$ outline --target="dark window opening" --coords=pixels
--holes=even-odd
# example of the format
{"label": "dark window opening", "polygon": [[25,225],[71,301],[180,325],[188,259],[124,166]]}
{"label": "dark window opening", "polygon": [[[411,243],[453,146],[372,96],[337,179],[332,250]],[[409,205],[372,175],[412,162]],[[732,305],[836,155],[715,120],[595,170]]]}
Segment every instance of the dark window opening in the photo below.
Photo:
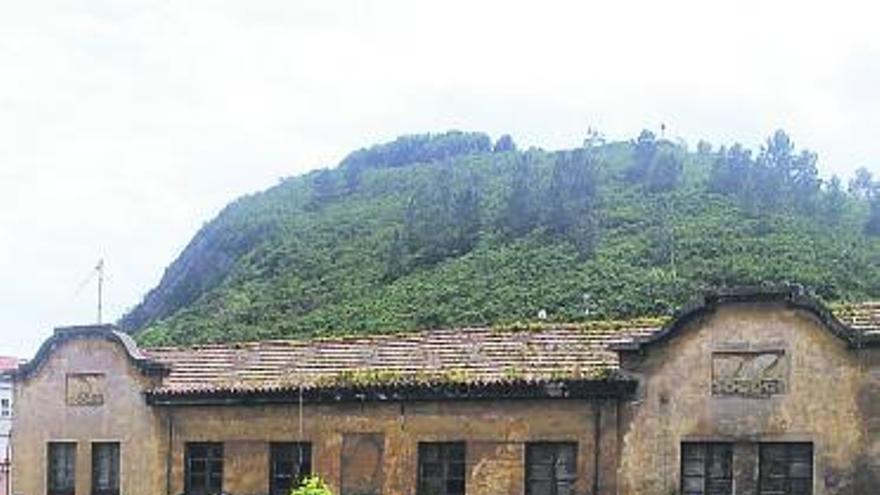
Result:
{"label": "dark window opening", "polygon": [[68,442],[53,442],[48,444],[48,470],[47,491],[48,495],[74,495],[75,491],[76,443]]}
{"label": "dark window opening", "polygon": [[282,443],[272,443],[270,447],[270,495],[289,495],[293,489],[299,485],[303,478],[311,473],[311,444],[304,442],[286,442]]}
{"label": "dark window opening", "polygon": [[733,495],[733,451],[732,444],[726,443],[681,443],[681,494],[686,495]]}
{"label": "dark window opening", "polygon": [[185,457],[185,487],[187,495],[216,495],[222,492],[223,466],[223,443],[203,442],[201,443],[187,443]]}
{"label": "dark window opening", "polygon": [[92,443],[92,495],[119,495],[119,454],[120,452],[119,443]]}
{"label": "dark window opening", "polygon": [[813,473],[813,443],[761,443],[759,453],[760,495],[812,495]]}
{"label": "dark window opening", "polygon": [[464,442],[420,442],[418,449],[418,495],[465,495],[466,461],[466,447]]}
{"label": "dark window opening", "polygon": [[526,445],[526,495],[568,495],[573,494],[577,477],[577,444],[570,442],[530,443]]}

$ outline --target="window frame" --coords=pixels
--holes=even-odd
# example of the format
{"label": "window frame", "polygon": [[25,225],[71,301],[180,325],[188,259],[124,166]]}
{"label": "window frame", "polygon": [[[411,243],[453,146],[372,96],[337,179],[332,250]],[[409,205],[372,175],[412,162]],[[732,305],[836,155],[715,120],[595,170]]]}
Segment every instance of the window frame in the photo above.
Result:
{"label": "window frame", "polygon": [[[439,484],[443,487],[441,495],[463,495],[467,493],[467,445],[465,441],[419,441],[418,446],[416,495],[434,495],[430,491],[429,480],[439,480]],[[429,463],[439,465],[440,471],[439,476],[425,476],[426,467]],[[437,449],[437,461],[428,461],[430,449]],[[450,483],[460,483],[461,490],[450,490]],[[460,465],[460,475],[450,474],[455,465]],[[460,450],[460,455],[456,453]]]}
{"label": "window frame", "polygon": [[[579,446],[577,441],[538,441],[536,442],[528,442],[525,444],[524,475],[524,491],[525,495],[541,495],[533,492],[532,485],[534,481],[549,481],[550,491],[549,495],[559,495],[561,483],[565,483],[570,485],[570,493],[574,493],[577,482],[579,478],[578,467],[578,455]],[[531,473],[533,465],[539,465],[544,463],[535,463],[533,460],[537,449],[553,447],[552,461],[549,480],[536,479]],[[573,470],[570,479],[564,479],[558,476],[556,467],[559,463],[561,457],[560,452],[564,449],[571,449],[571,457]]]}
{"label": "window frame", "polygon": [[[77,443],[70,441],[51,441],[47,443],[46,495],[75,495],[76,483]],[[70,455],[69,459],[64,460],[69,474],[70,485],[56,488],[53,475],[55,473],[53,452],[55,448],[67,451],[65,455]]]}
{"label": "window frame", "polygon": [[[188,442],[185,444],[184,463],[184,475],[185,493],[188,495],[210,495],[223,493],[224,462],[224,444],[221,442]],[[193,481],[197,475],[193,473],[192,464],[199,461],[205,462],[204,472],[197,476],[202,479],[202,487],[198,491],[194,491],[193,486]],[[211,483],[215,473],[213,469],[219,463],[218,487],[212,486]],[[204,455],[200,457],[196,457],[192,451],[197,449],[205,449]],[[212,455],[219,452],[218,456]]]}
{"label": "window frame", "polygon": [[[269,445],[269,494],[274,495],[281,494],[288,495],[292,489],[299,485],[303,478],[311,474],[312,470],[312,446],[311,442],[305,441],[296,441],[294,442],[271,442]],[[292,449],[295,456],[297,450],[299,450],[301,456],[299,460],[291,458],[294,466],[297,472],[296,478],[293,480],[293,472],[289,475],[281,474],[280,476],[277,469],[277,462],[283,462],[284,458],[278,458],[288,449]],[[279,485],[284,485],[285,483],[279,483],[279,478],[283,476],[285,478],[291,478],[289,489]]]}
{"label": "window frame", "polygon": [[[717,495],[712,485],[712,481],[725,482],[727,485],[723,495],[733,494],[733,488],[734,484],[733,477],[734,447],[732,442],[711,441],[707,442],[695,441],[685,441],[680,443],[680,488],[679,493],[683,495],[689,495],[694,492],[686,491],[686,479],[691,478],[702,478],[702,489],[700,495]],[[686,474],[686,461],[690,458],[686,457],[686,450],[691,449],[702,449],[702,469],[700,475]],[[723,450],[727,452],[727,470],[724,477],[713,476],[711,470],[715,452]]]}
{"label": "window frame", "polygon": [[[121,446],[120,442],[112,441],[102,441],[91,443],[91,495],[119,495],[121,482]],[[110,448],[110,472],[108,476],[111,486],[107,487],[99,487],[97,481],[100,477],[98,473],[99,467],[99,459],[97,455],[101,448]]]}
{"label": "window frame", "polygon": [[[813,442],[759,442],[758,467],[758,494],[763,495],[765,491],[764,484],[772,477],[766,476],[771,469],[765,469],[765,458],[767,450],[771,448],[782,448],[784,456],[782,460],[785,465],[785,475],[777,478],[781,478],[784,486],[784,495],[810,495],[814,494],[815,474],[815,447]],[[792,465],[804,459],[795,458],[794,451],[805,448],[809,451],[809,476],[791,476]],[[803,481],[808,489],[806,492],[792,492],[792,481]],[[779,493],[774,491],[769,493]]]}

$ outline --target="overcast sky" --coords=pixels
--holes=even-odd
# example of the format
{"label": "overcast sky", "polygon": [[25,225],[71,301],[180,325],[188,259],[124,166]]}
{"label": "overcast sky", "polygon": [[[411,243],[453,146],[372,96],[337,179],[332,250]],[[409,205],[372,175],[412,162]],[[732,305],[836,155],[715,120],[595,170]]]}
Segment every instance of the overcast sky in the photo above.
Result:
{"label": "overcast sky", "polygon": [[54,326],[95,321],[95,282],[82,286],[99,257],[107,260],[105,319],[114,320],[150,289],[198,228],[235,197],[271,186],[278,178],[336,164],[349,151],[403,134],[458,129],[512,134],[519,145],[553,149],[578,145],[591,125],[614,139],[625,139],[665,121],[671,133],[694,144],[701,138],[717,144],[740,141],[754,148],[777,127],[788,130],[797,144],[819,152],[821,173],[848,175],[859,165],[880,172],[880,39],[871,2],[735,1],[450,1],[120,1],[35,1],[3,2],[0,13],[0,353],[30,357]]}

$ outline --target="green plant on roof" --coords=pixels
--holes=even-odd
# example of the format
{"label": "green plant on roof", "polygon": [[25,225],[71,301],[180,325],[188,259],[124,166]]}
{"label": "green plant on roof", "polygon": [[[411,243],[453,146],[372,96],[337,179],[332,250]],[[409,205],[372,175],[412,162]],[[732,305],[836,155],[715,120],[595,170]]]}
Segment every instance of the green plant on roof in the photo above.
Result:
{"label": "green plant on roof", "polygon": [[292,491],[290,495],[333,495],[333,493],[324,481],[317,475],[309,476],[303,479],[299,486]]}

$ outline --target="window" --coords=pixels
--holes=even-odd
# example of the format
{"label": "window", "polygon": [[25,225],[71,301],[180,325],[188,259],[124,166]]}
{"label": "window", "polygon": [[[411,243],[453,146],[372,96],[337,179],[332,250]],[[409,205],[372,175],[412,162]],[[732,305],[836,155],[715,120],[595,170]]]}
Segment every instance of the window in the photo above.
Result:
{"label": "window", "polygon": [[212,495],[219,494],[222,490],[223,466],[223,443],[205,442],[203,443],[187,443],[185,459],[185,486],[187,495]]}
{"label": "window", "polygon": [[92,495],[119,495],[119,443],[92,443]]}
{"label": "window", "polygon": [[526,445],[526,495],[568,495],[574,493],[574,488],[576,477],[577,443],[551,443],[530,443]]}
{"label": "window", "polygon": [[303,477],[311,473],[311,444],[304,442],[287,442],[283,443],[272,443],[270,447],[270,495],[289,495],[293,488],[297,486]]}
{"label": "window", "polygon": [[6,418],[11,417],[12,413],[11,406],[11,402],[9,398],[0,399],[0,417]]}
{"label": "window", "polygon": [[465,474],[466,448],[464,442],[420,442],[418,449],[418,495],[465,495]]}
{"label": "window", "polygon": [[812,495],[813,463],[813,447],[811,443],[761,443],[759,453],[759,466],[760,476],[759,491],[760,495]]}
{"label": "window", "polygon": [[727,443],[681,443],[681,482],[683,495],[731,495],[733,484],[732,464],[733,454],[732,444]]}
{"label": "window", "polygon": [[47,475],[48,495],[74,495],[75,489],[76,443],[68,442],[52,442],[48,444],[48,471]]}

